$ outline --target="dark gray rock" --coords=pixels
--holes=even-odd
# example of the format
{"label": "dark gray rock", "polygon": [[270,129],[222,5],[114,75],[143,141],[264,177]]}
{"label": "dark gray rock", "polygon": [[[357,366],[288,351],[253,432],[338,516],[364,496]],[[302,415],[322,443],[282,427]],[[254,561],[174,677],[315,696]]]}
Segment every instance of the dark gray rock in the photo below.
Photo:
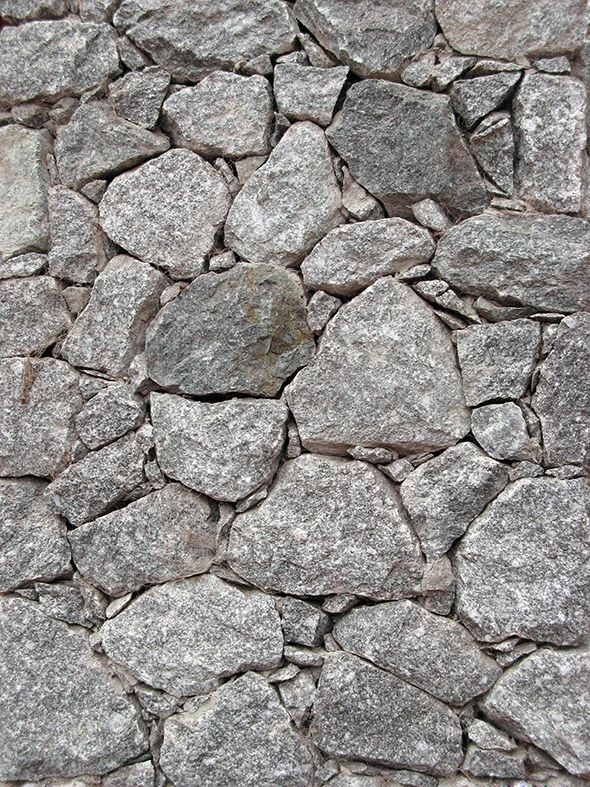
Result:
{"label": "dark gray rock", "polygon": [[539,461],[541,453],[539,443],[530,437],[525,418],[520,407],[512,401],[500,404],[493,404],[481,406],[472,411],[471,426],[473,435],[481,447],[494,459],[514,461],[521,460]]}
{"label": "dark gray rock", "polygon": [[112,84],[109,89],[109,101],[114,108],[118,115],[132,123],[151,129],[157,124],[161,108],[170,83],[170,75],[155,65],[138,72],[129,72]]}
{"label": "dark gray rock", "polygon": [[107,386],[88,401],[76,418],[76,428],[79,436],[86,446],[93,450],[104,446],[140,426],[143,419],[145,410],[141,398],[134,394],[129,386],[124,381]]}
{"label": "dark gray rock", "polygon": [[526,777],[527,769],[525,765],[525,751],[505,752],[481,749],[476,746],[470,745],[467,750],[464,762],[461,767],[461,771],[469,776],[477,778],[521,779]]}
{"label": "dark gray rock", "polygon": [[462,117],[468,128],[472,128],[477,122],[504,103],[511,93],[514,87],[520,78],[520,73],[506,72],[471,79],[455,81],[450,92],[453,109]]}
{"label": "dark gray rock", "polygon": [[512,194],[513,190],[514,160],[514,139],[512,122],[510,114],[506,112],[498,112],[491,114],[480,123],[470,137],[470,148],[477,162],[487,176],[495,186],[508,195]]}
{"label": "dark gray rock", "polygon": [[331,121],[336,103],[347,77],[348,67],[316,68],[287,63],[277,64],[274,73],[273,88],[278,110],[290,120],[308,120],[326,127]]}
{"label": "dark gray rock", "polygon": [[322,644],[324,635],[330,627],[330,619],[328,615],[312,604],[299,599],[289,597],[284,600],[281,612],[284,636],[286,642],[299,644],[311,647],[316,647]]}

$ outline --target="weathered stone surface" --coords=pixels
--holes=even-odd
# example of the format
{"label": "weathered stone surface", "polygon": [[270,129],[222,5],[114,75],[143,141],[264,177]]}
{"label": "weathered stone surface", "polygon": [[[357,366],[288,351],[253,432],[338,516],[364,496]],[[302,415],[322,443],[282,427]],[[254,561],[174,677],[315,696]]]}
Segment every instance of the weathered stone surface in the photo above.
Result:
{"label": "weathered stone surface", "polygon": [[225,228],[225,243],[247,261],[270,263],[276,265],[296,265],[314,245],[333,228],[345,220],[340,211],[341,197],[325,135],[319,127],[308,122],[301,122],[289,128],[266,162],[249,179],[236,198],[229,212]]}
{"label": "weathered stone surface", "polygon": [[274,691],[262,676],[248,673],[216,690],[203,707],[191,712],[176,714],[165,721],[160,763],[165,773],[178,787],[200,787],[205,784],[236,785],[243,787],[260,787],[263,783],[284,787],[308,787],[314,783],[312,755],[302,739],[292,728],[289,717]]}
{"label": "weathered stone surface", "polygon": [[213,248],[216,233],[222,224],[230,204],[230,195],[219,173],[209,164],[196,154],[186,150],[172,150],[131,172],[121,175],[110,184],[100,204],[101,225],[110,238],[131,253],[170,272],[175,277],[192,278],[202,272],[205,258]]}
{"label": "weathered stone surface", "polygon": [[507,0],[491,6],[484,0],[436,0],[436,16],[445,36],[453,48],[463,53],[507,60],[521,56],[543,54],[548,55],[574,51],[581,46],[586,26],[585,14],[586,8],[584,0],[564,0],[558,5],[552,0]]}
{"label": "weathered stone surface", "polygon": [[472,128],[479,120],[503,104],[520,78],[520,73],[505,72],[464,80],[459,80],[453,83],[450,95],[453,108],[464,120],[468,128]]}
{"label": "weathered stone surface", "polygon": [[312,737],[321,750],[328,755],[353,759],[362,758],[388,767],[401,768],[431,773],[441,776],[453,774],[463,760],[459,719],[441,702],[404,681],[353,656],[345,653],[328,654],[320,679],[311,728]]}
{"label": "weathered stone surface", "polygon": [[545,478],[518,480],[508,486],[471,525],[456,550],[454,567],[458,580],[458,612],[461,619],[479,639],[494,642],[514,635],[539,641],[553,642],[560,645],[572,645],[583,641],[589,630],[590,580],[586,566],[590,555],[589,507],[590,496],[583,480],[563,481]]}
{"label": "weathered stone surface", "polygon": [[287,388],[287,400],[298,424],[303,444],[311,450],[344,454],[347,448],[361,445],[367,447],[383,446],[408,452],[447,447],[457,442],[469,430],[469,417],[464,400],[449,334],[430,309],[412,290],[388,277],[378,281],[339,310],[326,328],[317,357]]}
{"label": "weathered stone surface", "polygon": [[62,356],[73,365],[103,371],[115,377],[124,375],[128,370],[129,364],[135,355],[142,350],[147,325],[157,311],[159,296],[166,283],[164,277],[148,264],[128,256],[120,255],[112,259],[101,274],[96,279],[88,305],[74,323],[62,347]]}
{"label": "weathered stone surface", "polygon": [[479,747],[470,745],[467,750],[464,762],[461,767],[462,772],[474,777],[479,778],[522,779],[526,777],[525,750],[516,751],[511,753],[481,749]]}
{"label": "weathered stone surface", "polygon": [[520,196],[528,201],[537,209],[548,212],[577,212],[581,210],[584,197],[584,183],[586,136],[586,90],[582,82],[570,77],[539,74],[526,75],[514,99],[514,128],[517,151],[516,166],[516,185]]}
{"label": "weathered stone surface", "polygon": [[428,262],[434,254],[435,246],[431,236],[427,230],[401,218],[388,218],[375,221],[358,222],[333,229],[303,261],[301,268],[306,286],[316,289],[322,289],[337,295],[353,295],[383,276],[406,270],[416,264]]}
{"label": "weathered stone surface", "polygon": [[[45,132],[28,129],[15,125],[10,125],[0,129],[0,259],[6,259],[31,251],[43,251],[47,249],[48,239],[47,190],[49,179],[46,160],[49,149],[48,139]],[[4,28],[3,33],[12,28]]]}
{"label": "weathered stone surface", "polygon": [[586,778],[590,773],[590,728],[587,710],[590,699],[589,693],[590,677],[590,655],[586,649],[578,651],[557,651],[547,648],[542,648],[508,670],[483,701],[484,712],[497,723],[517,736],[533,743],[549,754],[571,773]]}
{"label": "weathered stone surface", "polygon": [[470,148],[476,160],[486,175],[497,187],[508,195],[512,194],[513,190],[514,162],[514,139],[512,122],[510,114],[506,112],[492,113],[479,124],[470,138]]}
{"label": "weathered stone surface", "polygon": [[69,365],[61,361],[47,358],[37,359],[15,358],[0,361],[0,476],[32,476],[51,477],[71,461],[71,455],[76,437],[73,420],[83,403],[78,388],[78,375]]}
{"label": "weathered stone surface", "polygon": [[372,194],[380,199],[390,214],[410,214],[409,205],[424,198],[432,198],[454,213],[462,215],[480,212],[486,204],[485,188],[472,158],[457,127],[448,96],[438,95],[382,80],[368,80],[353,85],[348,91],[344,106],[327,131],[328,139],[347,163],[354,178]]}
{"label": "weathered stone surface", "polygon": [[10,22],[29,21],[39,17],[56,18],[63,16],[67,13],[67,9],[64,0],[0,0],[0,15],[3,21]]}
{"label": "weathered stone surface", "polygon": [[0,260],[0,280],[28,277],[42,272],[47,264],[47,255],[34,252],[23,254],[4,261]]}
{"label": "weathered stone surface", "polygon": [[108,386],[91,398],[78,415],[75,422],[78,434],[86,446],[92,450],[102,447],[124,435],[141,424],[144,414],[144,407],[141,398],[134,394],[126,383],[120,382]]}
{"label": "weathered stone surface", "polygon": [[[253,591],[246,593],[210,574],[159,586],[146,591],[114,618],[106,622],[102,629],[102,644],[109,657],[125,666],[142,681],[177,696],[200,694],[216,689],[221,678],[250,669],[268,669],[278,666],[282,656],[283,640],[279,618],[271,598]],[[166,620],[166,638],[162,637],[159,624]]]}
{"label": "weathered stone surface", "polygon": [[283,703],[297,727],[301,727],[309,718],[312,706],[315,699],[316,689],[316,684],[313,674],[310,669],[303,669],[297,673],[295,677],[290,680],[279,683],[278,689]]}
{"label": "weathered stone surface", "polygon": [[155,778],[154,767],[150,761],[141,761],[118,769],[106,775],[102,780],[101,787],[153,787]]}
{"label": "weathered stone surface", "polygon": [[590,465],[590,381],[588,377],[590,366],[590,315],[582,313],[567,317],[561,321],[552,351],[541,367],[541,372],[533,400],[533,406],[541,422],[546,460],[551,466],[573,462]]}
{"label": "weathered stone surface", "polygon": [[516,744],[510,737],[487,722],[480,719],[476,719],[469,724],[467,729],[467,733],[470,740],[476,744],[482,749],[506,751],[511,751],[516,748]]}
{"label": "weathered stone surface", "polygon": [[47,616],[73,624],[90,628],[101,625],[104,619],[107,602],[105,596],[95,588],[82,580],[76,575],[75,580],[61,583],[53,583],[35,582],[35,589],[41,609]]}
{"label": "weathered stone surface", "polygon": [[233,523],[230,535],[228,560],[232,569],[245,579],[262,588],[297,595],[324,595],[338,593],[354,593],[376,599],[399,598],[416,594],[422,572],[422,562],[417,544],[393,487],[378,470],[366,463],[305,454],[282,465],[267,498],[258,507],[238,516]]}
{"label": "weathered stone surface", "polygon": [[84,577],[111,596],[120,596],[146,585],[164,582],[204,572],[209,568],[215,553],[215,523],[210,506],[205,498],[173,482],[139,500],[76,529],[69,536],[75,563]]}
{"label": "weathered stone surface", "polygon": [[178,396],[154,393],[151,396],[151,411],[158,461],[163,471],[170,477],[217,500],[234,502],[249,495],[262,485],[269,482],[276,471],[283,448],[288,409],[279,401],[238,399],[215,403],[189,401]]}
{"label": "weathered stone surface", "polygon": [[34,276],[36,277],[7,279],[0,282],[0,353],[0,357],[21,356],[30,354],[41,355],[49,345],[53,344],[71,326],[71,319],[61,290],[54,279],[49,276]]}
{"label": "weathered stone surface", "polygon": [[16,27],[5,26],[0,33],[0,71],[3,76],[0,86],[0,104],[20,103],[39,99],[52,101],[63,96],[79,96],[85,91],[104,83],[118,71],[119,63],[113,31],[105,24],[81,23],[68,19],[56,21],[35,21]]}
{"label": "weathered stone surface", "polygon": [[588,249],[590,238],[590,226],[583,220],[567,216],[517,215],[502,215],[490,213],[468,219],[449,230],[440,241],[432,264],[437,273],[454,287],[471,295],[483,295],[501,302],[529,305],[541,310],[570,312],[578,310],[590,309],[590,253]]}
{"label": "weathered stone surface", "polygon": [[273,88],[278,110],[291,120],[308,120],[326,127],[331,121],[336,103],[346,79],[348,72],[348,67],[316,68],[287,63],[277,64],[274,73]]}
{"label": "weathered stone surface", "polygon": [[307,319],[310,329],[317,334],[322,332],[326,324],[342,305],[342,301],[322,291],[317,291],[311,297],[307,305]]}
{"label": "weathered stone surface", "polygon": [[328,615],[312,604],[295,598],[288,597],[284,600],[281,612],[284,636],[286,642],[299,644],[311,647],[316,647],[322,644],[323,636],[330,627],[330,619]]}
{"label": "weathered stone surface", "polygon": [[358,607],[349,612],[335,624],[333,635],[342,648],[370,661],[445,702],[454,705],[462,705],[474,697],[487,691],[503,672],[493,659],[483,654],[474,638],[457,622],[427,611],[415,602],[403,600],[369,606]]}
{"label": "weathered stone surface", "polygon": [[421,225],[430,229],[436,232],[442,232],[446,230],[451,226],[451,222],[442,208],[434,201],[427,198],[413,204],[411,207],[412,212],[415,218]]}
{"label": "weathered stone surface", "polygon": [[500,404],[492,404],[479,407],[472,411],[471,425],[472,433],[479,444],[492,458],[500,460],[540,460],[540,446],[529,435],[525,418],[520,407],[512,401]]}
{"label": "weathered stone surface", "polygon": [[103,664],[91,651],[86,637],[63,623],[46,617],[35,603],[21,599],[5,597],[0,600],[0,778],[8,780],[33,780],[54,776],[66,777],[84,773],[104,773],[143,753],[148,747],[147,734],[138,710]]}
{"label": "weathered stone surface", "polygon": [[60,177],[63,184],[76,189],[90,181],[111,176],[136,165],[153,156],[166,151],[169,147],[169,140],[163,134],[149,131],[118,116],[106,101],[94,101],[82,105],[76,110],[69,123],[58,132],[55,144],[55,153]]}
{"label": "weathered stone surface", "polygon": [[236,158],[265,155],[269,152],[271,124],[273,117],[272,91],[268,80],[258,75],[247,77],[220,71],[216,71],[206,77],[195,86],[185,88],[171,95],[164,105],[163,115],[165,127],[176,145],[188,148],[201,155]]}
{"label": "weathered stone surface", "polygon": [[155,65],[138,72],[129,72],[112,84],[109,90],[109,100],[118,115],[132,123],[151,129],[157,124],[161,108],[170,83],[170,75]]}
{"label": "weathered stone surface", "polygon": [[243,393],[258,396],[275,396],[285,379],[310,360],[314,353],[314,343],[306,319],[302,285],[294,274],[270,265],[240,264],[225,273],[205,275],[197,278],[179,297],[163,308],[148,330],[146,352],[149,376],[163,387],[197,396],[227,393]]}
{"label": "weathered stone surface", "polygon": [[423,551],[430,560],[438,558],[448,550],[456,539],[463,535],[469,524],[508,483],[508,471],[506,467],[488,457],[472,443],[465,442],[452,447],[415,469],[403,482],[400,488],[402,500],[420,540]]}
{"label": "weathered stone surface", "polygon": [[297,0],[294,10],[297,17],[315,36],[320,43],[360,76],[379,76],[391,78],[399,74],[404,63],[413,55],[428,48],[432,42],[436,29],[433,4],[430,0],[392,0],[381,0],[352,5],[342,3],[337,0]]}

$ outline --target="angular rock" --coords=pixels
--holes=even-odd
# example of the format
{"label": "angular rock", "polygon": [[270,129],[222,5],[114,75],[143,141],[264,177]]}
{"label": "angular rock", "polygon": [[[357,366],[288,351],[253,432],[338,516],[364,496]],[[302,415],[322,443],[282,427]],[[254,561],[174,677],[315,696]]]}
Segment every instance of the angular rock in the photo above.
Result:
{"label": "angular rock", "polygon": [[354,593],[376,599],[399,598],[416,594],[423,567],[417,544],[394,488],[380,472],[367,463],[305,454],[282,465],[267,498],[256,508],[235,518],[230,535],[228,561],[234,571],[248,581],[264,589],[294,595],[314,596],[341,593]]}
{"label": "angular rock", "polygon": [[450,229],[440,241],[432,264],[436,272],[446,281],[461,291],[476,296],[482,295],[503,302],[526,305],[545,311],[562,311],[590,310],[590,254],[588,247],[590,240],[590,225],[581,219],[557,215],[547,216],[531,214],[521,215],[502,215],[490,213],[470,218]]}
{"label": "angular rock", "polygon": [[440,62],[432,68],[430,75],[431,88],[435,91],[440,92],[447,89],[451,83],[476,64],[476,59],[456,56],[450,56]]}
{"label": "angular rock", "polygon": [[148,747],[147,733],[137,708],[107,667],[92,653],[86,637],[65,624],[46,617],[35,603],[21,599],[5,597],[0,600],[0,778],[8,780],[35,780],[53,776],[64,777],[82,774],[102,774],[144,753]]}
{"label": "angular rock", "polygon": [[429,262],[434,253],[435,245],[430,234],[427,230],[401,218],[388,218],[375,221],[359,222],[336,228],[318,243],[302,263],[301,269],[306,286],[316,289],[322,289],[337,295],[353,295],[383,276],[406,270],[416,264]]}
{"label": "angular rock", "polygon": [[118,769],[106,775],[101,782],[102,787],[153,787],[155,780],[155,774],[153,764],[149,761],[141,761]]}
{"label": "angular rock", "polygon": [[61,290],[54,279],[49,276],[34,276],[36,277],[8,279],[0,281],[0,323],[3,327],[0,333],[0,357],[40,355],[63,334],[67,331],[71,324],[69,313]]}
{"label": "angular rock", "polygon": [[266,162],[249,179],[236,198],[229,212],[225,228],[225,244],[247,261],[289,266],[297,264],[323,236],[336,226],[344,222],[344,216],[340,213],[341,197],[325,135],[319,127],[304,121],[289,128]]}
{"label": "angular rock", "polygon": [[464,400],[449,334],[430,309],[410,288],[388,277],[380,280],[341,308],[327,326],[316,358],[286,389],[288,404],[296,419],[303,444],[310,450],[332,453],[345,453],[347,448],[359,445],[370,447],[383,446],[406,453],[449,447],[469,431],[469,416]]}
{"label": "angular rock", "polygon": [[290,120],[307,120],[325,127],[331,122],[336,103],[347,77],[348,67],[316,68],[286,63],[277,64],[274,73],[273,88],[278,110]]}
{"label": "angular rock", "polygon": [[102,447],[140,426],[144,416],[144,408],[142,400],[137,395],[133,394],[131,389],[127,384],[120,382],[106,387],[90,400],[78,415],[75,422],[78,434],[86,446],[92,450]]}
{"label": "angular rock", "polygon": [[195,86],[185,88],[171,95],[165,103],[163,113],[164,125],[177,146],[186,147],[201,155],[235,158],[265,155],[270,151],[271,123],[273,119],[272,91],[268,80],[256,75],[249,77],[216,71],[206,77]]}
{"label": "angular rock", "polygon": [[165,285],[165,278],[148,264],[128,256],[120,255],[112,259],[96,279],[88,305],[79,316],[69,332],[61,351],[63,357],[73,365],[102,371],[115,377],[124,375],[128,370],[129,364],[135,355],[142,350],[147,325],[157,311],[159,296]]}
{"label": "angular rock", "polygon": [[274,396],[288,377],[310,360],[314,353],[314,343],[307,323],[302,286],[294,274],[270,265],[238,264],[227,272],[200,276],[177,298],[163,308],[148,330],[146,352],[149,375],[158,384],[169,389],[197,396],[212,394],[242,393],[257,396]]}
{"label": "angular rock", "polygon": [[118,115],[132,123],[151,129],[157,124],[161,108],[170,83],[170,74],[155,66],[146,68],[139,72],[129,72],[110,86],[109,93],[109,100]]}
{"label": "angular rock", "polygon": [[307,305],[307,319],[310,329],[316,334],[321,333],[327,323],[342,305],[342,301],[322,291],[317,291],[311,297]]}
{"label": "angular rock", "polygon": [[488,457],[472,443],[464,442],[452,447],[415,469],[402,483],[400,489],[402,500],[420,540],[422,551],[432,561],[447,552],[455,540],[463,535],[469,524],[508,483],[508,471],[506,467]]}
{"label": "angular rock", "polygon": [[47,264],[47,255],[39,253],[31,252],[30,253],[19,255],[3,262],[0,259],[0,280],[28,277],[42,272]]}
{"label": "angular rock", "polygon": [[385,213],[381,204],[358,183],[352,177],[347,167],[343,166],[342,203],[342,207],[346,215],[356,220],[361,221],[380,219],[384,217]]}
{"label": "angular rock", "polygon": [[67,9],[64,0],[0,0],[0,13],[3,21],[10,22],[29,21],[39,17],[56,18],[63,16],[67,13]]}
{"label": "angular rock", "polygon": [[285,641],[289,643],[294,643],[312,647],[316,647],[322,644],[323,636],[330,627],[330,617],[312,604],[295,598],[288,597],[284,601],[282,608],[282,622]]}
{"label": "angular rock", "polygon": [[165,774],[177,784],[186,787],[201,787],[204,783],[258,787],[264,783],[294,787],[307,787],[314,782],[312,756],[303,739],[292,728],[289,717],[274,691],[262,676],[248,673],[220,687],[202,707],[196,710],[174,715],[165,721],[160,763]]}
{"label": "angular rock", "polygon": [[490,180],[507,195],[511,195],[513,191],[514,159],[514,139],[512,122],[510,114],[505,111],[491,114],[480,123],[470,137],[470,148],[479,165]]}
{"label": "angular rock", "polygon": [[571,77],[540,74],[526,75],[514,99],[514,128],[517,151],[516,164],[516,184],[519,196],[529,201],[536,209],[547,212],[580,212],[584,200],[585,154],[587,136],[585,119],[586,111],[586,90],[582,82]]}
{"label": "angular rock", "polygon": [[454,567],[458,580],[457,608],[460,618],[479,640],[497,642],[514,635],[538,641],[552,642],[559,645],[573,645],[583,641],[589,630],[590,582],[586,566],[590,553],[589,507],[590,496],[583,480],[563,481],[545,478],[519,480],[509,485],[472,524],[455,551]]}
{"label": "angular rock", "polygon": [[105,596],[92,586],[82,581],[76,576],[74,582],[60,583],[50,583],[35,582],[35,589],[41,609],[47,616],[76,625],[92,628],[101,625],[105,617],[107,602]]}
{"label": "angular rock", "polygon": [[[161,585],[147,590],[115,617],[105,623],[101,631],[103,648],[110,658],[123,665],[142,681],[176,696],[202,694],[217,688],[221,678],[250,669],[270,669],[278,666],[282,658],[283,640],[279,618],[271,598],[255,591],[244,592],[210,574]],[[162,637],[160,624],[166,620],[166,638]]]}
{"label": "angular rock", "polygon": [[453,109],[462,117],[468,128],[472,128],[477,122],[504,103],[520,78],[520,73],[504,72],[471,79],[455,81],[450,92]]}
{"label": "angular rock", "polygon": [[462,772],[477,778],[523,779],[526,775],[525,758],[524,750],[509,753],[483,749],[470,745],[467,750],[464,762],[461,767]]}
{"label": "angular rock", "polygon": [[178,396],[154,393],[151,396],[151,413],[159,465],[167,475],[204,494],[217,500],[234,502],[247,496],[271,480],[277,468],[284,444],[288,410],[283,403],[271,400],[232,399],[224,402],[212,403],[189,401]]}
{"label": "angular rock", "polygon": [[343,108],[327,131],[328,139],[349,166],[352,176],[374,196],[380,199],[389,214],[411,216],[410,204],[424,198],[432,198],[452,213],[461,215],[480,212],[486,206],[485,188],[474,162],[457,127],[448,96],[438,95],[382,80],[368,80],[354,84],[347,93]]}
{"label": "angular rock", "polygon": [[516,744],[510,737],[487,722],[480,719],[476,719],[470,723],[467,732],[470,740],[477,744],[481,749],[507,751],[511,751],[516,748]]}
{"label": "angular rock", "polygon": [[231,201],[230,195],[221,177],[212,166],[194,153],[186,150],[172,150],[131,172],[121,175],[110,184],[100,204],[101,225],[110,238],[129,252],[145,261],[159,266],[180,278],[193,278],[203,271],[205,258],[212,250],[217,232],[223,223]]}
{"label": "angular rock", "polygon": [[403,768],[444,776],[454,774],[462,761],[461,728],[458,718],[443,703],[402,680],[351,655],[344,653],[329,654],[322,671],[311,729],[312,739],[325,754],[350,759],[364,759],[386,767]]}
{"label": "angular rock", "polygon": [[537,442],[530,438],[523,412],[519,406],[511,401],[505,403],[481,406],[472,411],[471,427],[473,435],[481,447],[494,459],[514,461],[519,460],[540,461],[540,448]]}
{"label": "angular rock", "polygon": [[308,719],[315,699],[316,689],[316,683],[312,672],[308,669],[299,671],[295,677],[290,680],[279,683],[278,689],[283,703],[297,727],[301,727]]}

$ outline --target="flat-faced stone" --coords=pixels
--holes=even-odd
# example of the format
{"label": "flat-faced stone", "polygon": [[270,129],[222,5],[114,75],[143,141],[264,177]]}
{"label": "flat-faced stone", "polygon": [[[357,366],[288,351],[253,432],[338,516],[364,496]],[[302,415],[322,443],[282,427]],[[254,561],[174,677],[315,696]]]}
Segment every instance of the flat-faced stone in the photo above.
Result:
{"label": "flat-faced stone", "polygon": [[506,72],[470,79],[454,81],[450,94],[453,108],[464,120],[468,128],[472,128],[478,121],[504,103],[509,96],[513,88],[520,78],[520,73]]}
{"label": "flat-faced stone", "polygon": [[34,277],[7,279],[0,282],[0,323],[3,327],[0,333],[0,357],[21,356],[32,354],[40,355],[63,334],[67,331],[71,324],[71,319],[61,290],[54,279],[49,276],[36,276]]}
{"label": "flat-faced stone", "polygon": [[457,126],[448,96],[438,95],[382,80],[366,80],[355,84],[348,90],[344,106],[327,131],[328,139],[349,166],[352,176],[374,196],[380,198],[389,214],[411,214],[410,205],[424,198],[432,198],[456,215],[479,213],[486,204],[485,187]]}
{"label": "flat-faced stone", "polygon": [[564,645],[573,645],[583,641],[589,630],[590,586],[587,564],[590,555],[589,492],[583,480],[564,481],[545,478],[521,479],[507,486],[481,515],[474,520],[455,551],[454,568],[458,579],[457,606],[460,618],[479,639],[493,643],[512,636]]}
{"label": "flat-faced stone", "polygon": [[296,275],[271,265],[239,264],[225,273],[201,275],[177,298],[163,308],[148,330],[146,352],[149,375],[158,384],[171,390],[201,396],[210,394],[241,393],[259,396],[274,396],[288,377],[310,360],[314,353],[314,343],[307,323],[302,287]]}
{"label": "flat-faced stone", "polygon": [[346,79],[348,72],[348,67],[317,68],[290,63],[281,63],[276,66],[274,73],[273,88],[278,111],[291,120],[308,120],[326,127],[331,121],[336,103]]}
{"label": "flat-faced stone", "polygon": [[526,421],[521,408],[514,401],[505,403],[484,405],[472,410],[471,427],[473,435],[480,446],[494,459],[511,461],[516,460],[540,460],[540,448],[538,443],[530,437]]}
{"label": "flat-faced stone", "polygon": [[161,108],[170,83],[170,76],[166,71],[154,65],[138,72],[131,71],[115,82],[111,84],[109,91],[109,101],[119,115],[132,123],[151,129],[157,124]]}
{"label": "flat-faced stone", "polygon": [[216,234],[224,220],[231,201],[230,195],[221,175],[197,154],[187,150],[172,150],[133,171],[119,176],[109,186],[100,204],[101,225],[110,238],[129,252],[145,261],[162,267],[176,277],[192,278],[202,272],[205,258],[213,248]]}
{"label": "flat-faced stone", "polygon": [[0,261],[0,280],[15,278],[21,278],[31,276],[42,273],[47,264],[47,255],[34,252],[30,252],[10,258],[10,260]]}
{"label": "flat-faced stone", "polygon": [[[217,688],[221,678],[250,669],[269,669],[278,666],[282,658],[283,640],[279,616],[270,597],[254,591],[243,591],[211,575],[205,575],[158,586],[146,591],[114,618],[106,622],[101,630],[103,647],[110,659],[122,664],[141,680],[156,688],[163,689],[176,696],[202,694]],[[166,620],[166,636],[162,638],[161,623]]]}
{"label": "flat-faced stone", "polygon": [[428,262],[434,253],[435,246],[429,231],[401,218],[387,218],[374,221],[359,222],[336,228],[317,244],[303,262],[301,268],[306,286],[316,289],[322,289],[337,295],[353,295],[383,276],[408,269],[414,265]]}
{"label": "flat-faced stone", "polygon": [[514,160],[514,139],[511,115],[506,112],[497,112],[490,115],[481,122],[470,137],[470,148],[476,160],[483,171],[494,185],[510,196],[513,192]]}
{"label": "flat-faced stone", "polygon": [[464,403],[460,379],[449,334],[425,302],[408,287],[388,277],[378,281],[339,310],[327,326],[316,358],[287,388],[287,399],[298,425],[303,443],[308,449],[329,453],[345,453],[347,448],[358,446],[373,447],[382,446],[406,452],[431,450],[451,446],[469,431],[469,415]]}
{"label": "flat-faced stone", "polygon": [[299,644],[310,647],[316,647],[322,644],[323,636],[330,628],[330,617],[324,612],[312,604],[296,598],[288,597],[284,599],[281,611],[283,630],[286,642]]}
{"label": "flat-faced stone", "polygon": [[101,447],[123,436],[133,429],[139,427],[143,419],[145,410],[143,403],[140,397],[133,393],[130,387],[124,381],[107,386],[90,399],[76,418],[76,429],[81,439],[87,447],[93,450]]}
{"label": "flat-faced stone", "polygon": [[423,567],[417,543],[393,486],[378,470],[366,463],[304,454],[281,466],[277,478],[266,499],[257,507],[238,516],[233,523],[230,535],[228,560],[232,569],[246,580],[264,589],[295,595],[324,595],[340,593],[353,593],[377,599],[399,598],[416,594]]}

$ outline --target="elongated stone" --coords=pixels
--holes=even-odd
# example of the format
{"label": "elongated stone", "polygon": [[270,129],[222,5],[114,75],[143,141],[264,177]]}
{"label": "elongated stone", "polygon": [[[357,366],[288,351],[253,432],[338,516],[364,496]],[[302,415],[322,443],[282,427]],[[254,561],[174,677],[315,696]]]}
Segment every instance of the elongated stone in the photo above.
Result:
{"label": "elongated stone", "polygon": [[510,114],[506,112],[499,112],[491,114],[478,125],[470,138],[470,148],[479,165],[484,172],[497,187],[509,195],[513,193],[514,157],[514,141],[513,128]]}
{"label": "elongated stone", "polygon": [[32,354],[40,355],[63,334],[67,331],[71,324],[71,319],[61,290],[55,280],[49,276],[36,276],[34,277],[7,279],[0,282],[0,323],[3,327],[0,333],[0,357],[21,356]]}

